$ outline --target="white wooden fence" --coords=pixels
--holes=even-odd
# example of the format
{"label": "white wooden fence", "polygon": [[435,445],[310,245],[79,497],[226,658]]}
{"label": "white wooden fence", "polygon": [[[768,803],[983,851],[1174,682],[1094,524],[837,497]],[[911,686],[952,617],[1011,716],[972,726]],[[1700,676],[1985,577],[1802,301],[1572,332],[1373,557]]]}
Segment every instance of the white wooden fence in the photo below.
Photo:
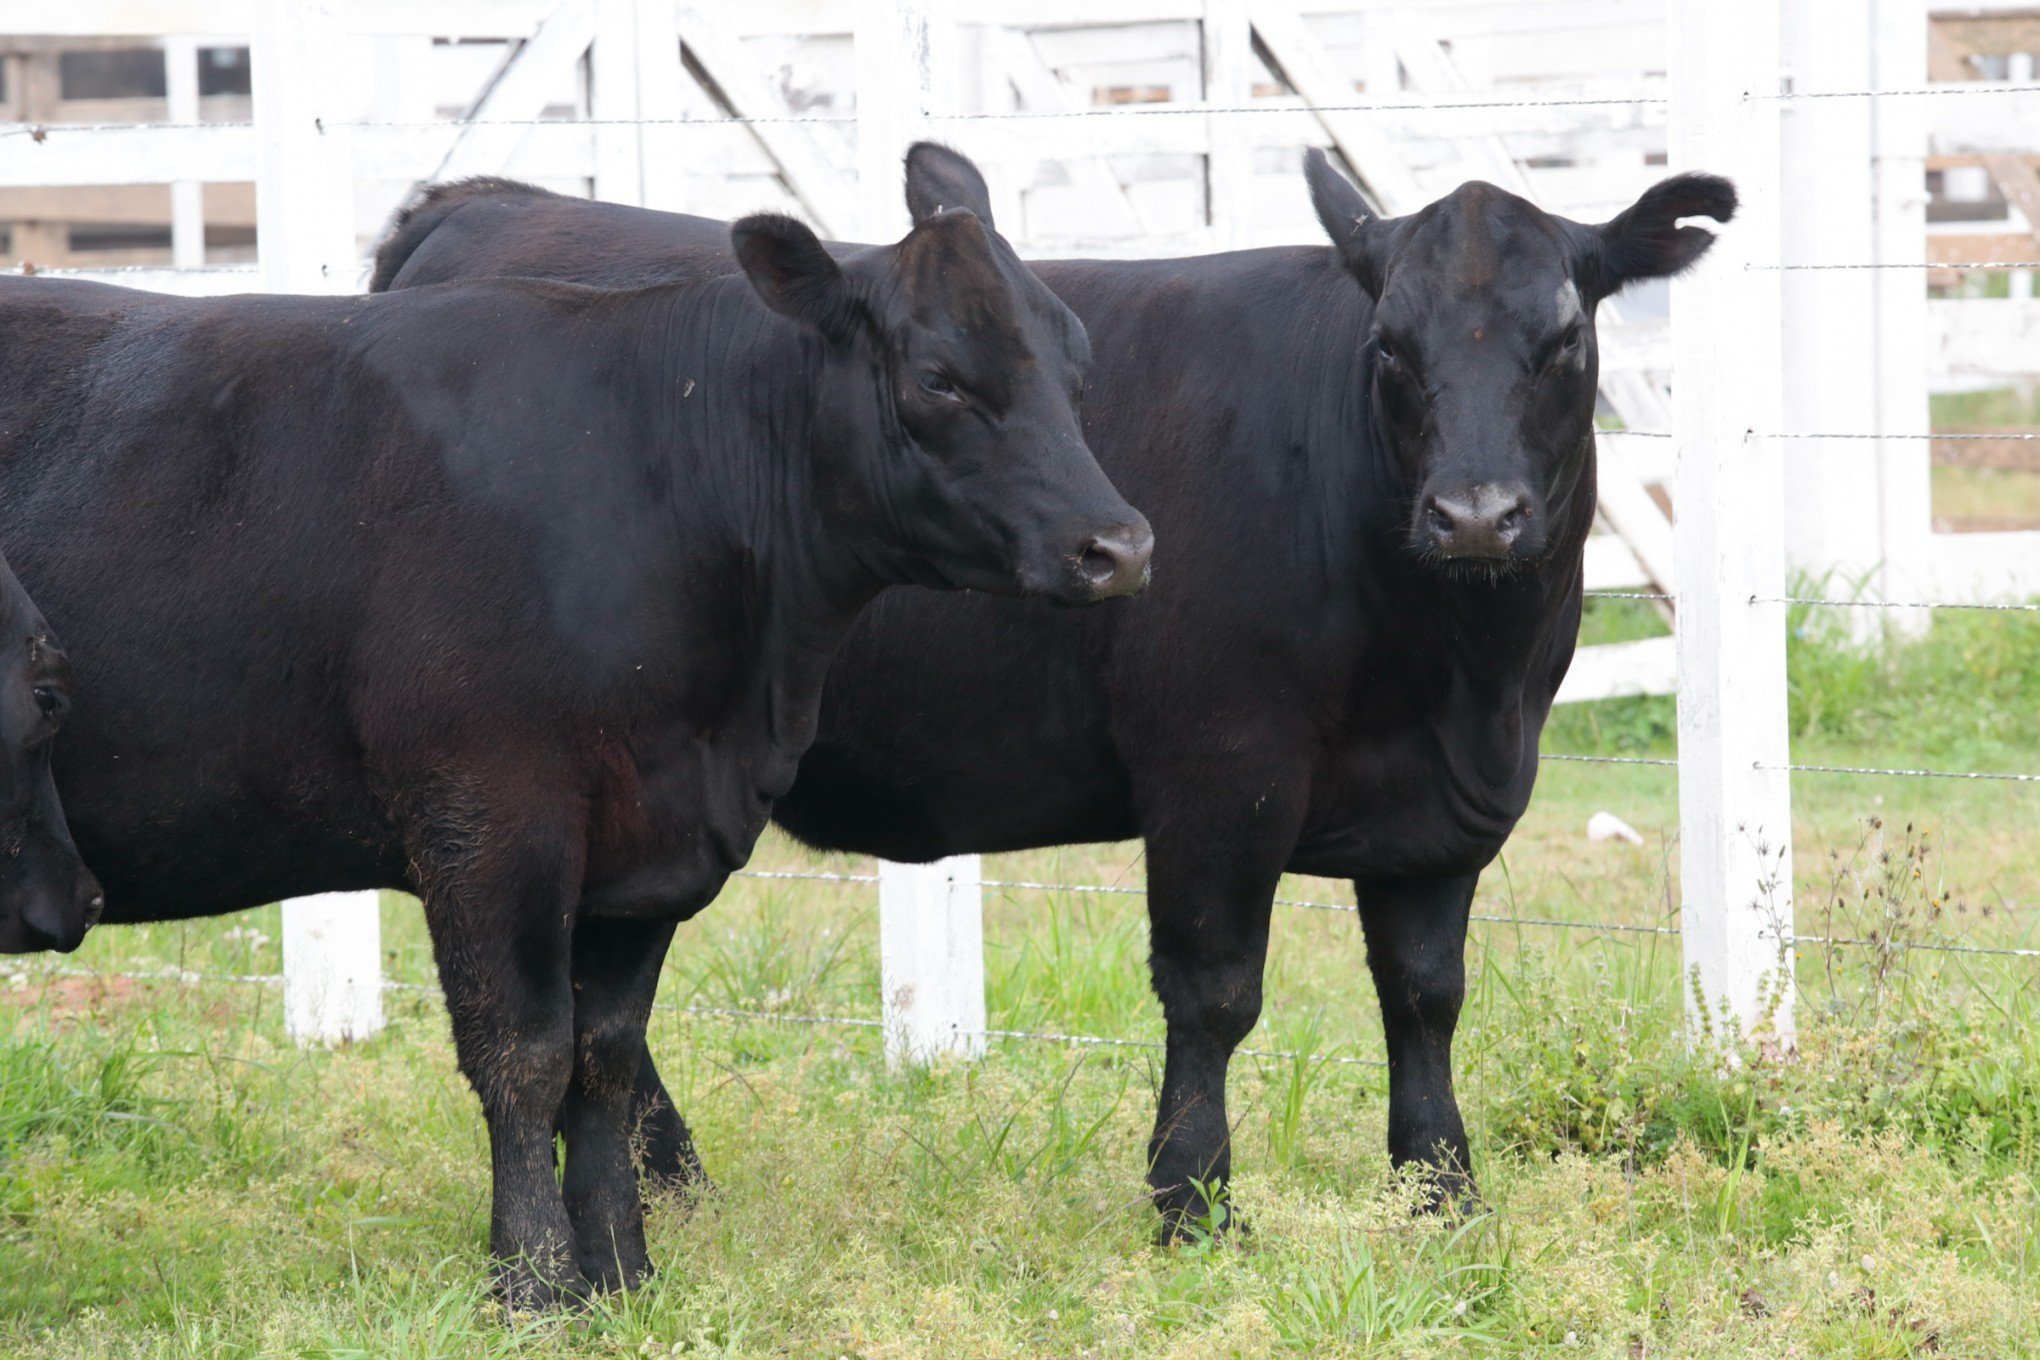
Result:
{"label": "white wooden fence", "polygon": [[[1677,605],[1677,638],[1583,651],[1562,701],[1667,690],[1677,655],[1683,947],[1710,1017],[1791,1037],[1791,828],[1783,639],[1787,561],[1862,583],[1863,619],[1918,627],[1927,608],[2040,594],[2040,534],[1932,535],[1928,521],[1926,387],[1936,371],[2040,369],[2040,314],[2029,304],[1928,303],[1924,283],[1923,159],[1936,138],[1987,151],[2031,151],[2040,99],[2030,84],[1928,85],[1921,0],[1838,6],[1764,0],[1547,0],[1507,6],[1491,0],[965,0],[760,0],[746,4],[619,0],[0,0],[0,32],[161,37],[170,74],[164,124],[0,128],[0,194],[10,185],[171,184],[175,269],[123,271],[115,281],[182,292],[349,292],[360,285],[362,243],[415,180],[504,171],[621,201],[729,215],[770,202],[839,235],[890,238],[902,228],[897,156],[915,136],[942,135],[987,165],[1002,226],[1027,252],[1158,254],[1317,237],[1294,167],[1301,146],[1332,144],[1390,211],[1416,206],[1470,175],[1488,178],[1585,219],[1608,215],[1669,167],[1708,168],[1736,179],[1745,207],[1700,269],[1674,286],[1671,327],[1631,302],[1604,320],[1604,401],[1627,425],[1602,441],[1602,525],[1589,550],[1589,588]],[[976,859],[879,873],[887,1047],[896,1057],[979,1051],[986,1035]],[[293,1033],[311,1043],[365,1037],[382,1024],[374,898],[344,893],[285,905],[286,1004]],[[238,179],[258,184],[259,271],[204,269],[199,185]],[[191,66],[201,40],[253,44],[253,119],[202,122]],[[419,77],[435,36],[497,39],[503,58],[447,117]],[[1650,491],[1672,482],[1676,526]]]}

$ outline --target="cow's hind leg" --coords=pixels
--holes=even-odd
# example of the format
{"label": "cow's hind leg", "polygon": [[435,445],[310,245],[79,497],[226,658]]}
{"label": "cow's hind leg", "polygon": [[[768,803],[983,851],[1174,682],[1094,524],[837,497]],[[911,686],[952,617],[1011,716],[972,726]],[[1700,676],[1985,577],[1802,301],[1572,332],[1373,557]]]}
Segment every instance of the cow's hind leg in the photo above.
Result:
{"label": "cow's hind leg", "polygon": [[574,1230],[576,1255],[583,1274],[599,1288],[632,1288],[652,1272],[644,1240],[643,1208],[631,1154],[631,1103],[641,1064],[646,1061],[646,1025],[663,961],[674,930],[674,923],[584,919],[576,925],[573,942],[575,1072],[561,1113],[567,1148],[563,1193]]}
{"label": "cow's hind leg", "polygon": [[580,835],[566,816],[519,821],[469,811],[418,838],[421,887],[461,1069],[481,1100],[490,1138],[493,1182],[490,1239],[499,1293],[512,1308],[545,1310],[586,1292],[586,1283],[573,1258],[571,1229],[554,1171],[553,1128],[573,1067],[573,1012],[568,973],[569,924],[580,873]]}
{"label": "cow's hind leg", "polygon": [[690,1130],[666,1089],[647,1045],[640,1054],[631,1102],[630,1123],[635,1143],[640,1149],[640,1170],[646,1194],[678,1194],[691,1200],[711,1187]]}
{"label": "cow's hind leg", "polygon": [[1453,1086],[1452,1044],[1465,993],[1464,952],[1468,915],[1478,875],[1445,878],[1358,880],[1355,885],[1369,962],[1381,1006],[1389,1068],[1389,1148],[1393,1164],[1432,1167],[1437,1175],[1435,1204],[1466,1204],[1473,1196],[1470,1151]]}
{"label": "cow's hind leg", "polygon": [[1166,1057],[1156,1122],[1149,1146],[1149,1174],[1165,1243],[1185,1237],[1202,1225],[1228,1227],[1231,1209],[1217,1210],[1231,1171],[1230,1132],[1226,1108],[1226,1079],[1231,1054],[1259,1020],[1272,897],[1295,838],[1295,813],[1284,799],[1272,793],[1248,807],[1196,808],[1156,817],[1148,835],[1152,979],[1167,1021]]}

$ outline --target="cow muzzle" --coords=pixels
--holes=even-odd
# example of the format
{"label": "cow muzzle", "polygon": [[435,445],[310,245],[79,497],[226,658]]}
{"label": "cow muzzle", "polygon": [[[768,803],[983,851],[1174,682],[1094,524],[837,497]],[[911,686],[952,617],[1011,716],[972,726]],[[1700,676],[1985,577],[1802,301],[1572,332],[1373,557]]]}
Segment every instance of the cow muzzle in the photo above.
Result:
{"label": "cow muzzle", "polygon": [[1522,482],[1480,483],[1457,491],[1429,493],[1422,498],[1414,528],[1418,546],[1429,556],[1455,561],[1498,563],[1533,557],[1541,550],[1543,536],[1533,496]]}

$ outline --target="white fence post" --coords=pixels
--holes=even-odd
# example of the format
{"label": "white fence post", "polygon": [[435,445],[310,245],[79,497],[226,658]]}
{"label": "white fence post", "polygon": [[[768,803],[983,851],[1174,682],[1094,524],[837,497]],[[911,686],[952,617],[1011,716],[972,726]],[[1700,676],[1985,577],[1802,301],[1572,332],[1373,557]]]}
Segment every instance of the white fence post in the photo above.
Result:
{"label": "white fence post", "polygon": [[[1253,203],[1254,143],[1250,116],[1217,114],[1207,118],[1207,205],[1214,250],[1235,250],[1249,244]],[[1252,97],[1252,26],[1246,0],[1204,0],[1202,19],[1204,100],[1214,106],[1245,107]]]}
{"label": "white fence post", "polygon": [[880,939],[885,1047],[889,1063],[924,1062],[949,1053],[975,1058],[984,1052],[986,1023],[979,856],[951,857],[925,866],[880,861]]}
{"label": "white fence post", "polygon": [[[173,124],[197,124],[200,120],[199,48],[194,37],[173,34],[163,40],[166,85],[167,121]],[[181,269],[199,268],[205,264],[203,183],[182,179],[170,184],[172,266]]]}
{"label": "white fence post", "polygon": [[[1878,433],[1889,436],[1874,446],[1882,497],[1883,576],[1887,599],[1921,600],[1936,597],[1933,551],[1931,445],[1924,437],[1930,430],[1928,358],[1929,308],[1922,272],[1907,267],[1873,271],[1875,310],[1875,414]],[[1921,167],[1928,151],[1926,98],[1871,98],[1875,235],[1873,259],[1885,264],[1905,264],[1923,259],[1928,195]],[[1918,88],[1927,84],[1929,20],[1923,0],[1872,0],[1870,89]],[[1912,636],[1926,631],[1933,616],[1930,610],[1881,610],[1888,628]]]}
{"label": "white fence post", "polygon": [[858,184],[865,240],[890,241],[904,234],[908,220],[902,189],[902,157],[911,142],[931,135],[930,119],[955,107],[951,92],[955,69],[955,23],[951,7],[942,0],[859,0],[854,45],[856,79]]}
{"label": "white fence post", "polygon": [[[274,292],[345,294],[356,291],[358,267],[353,210],[353,166],[343,83],[352,51],[336,0],[268,0],[258,9],[251,54],[257,145],[257,223],[262,286]],[[286,1029],[299,1044],[327,1044],[370,1037],[382,1028],[379,896],[373,892],[327,894],[283,903],[282,920]]]}
{"label": "white fence post", "polygon": [[370,1038],[380,1031],[384,1023],[379,921],[379,894],[373,891],[336,893],[290,900],[283,904],[282,947],[286,1030],[300,1046],[331,1045]]}
{"label": "white fence post", "polygon": [[1780,13],[1773,0],[1676,0],[1672,7],[1670,157],[1674,169],[1723,172],[1736,180],[1742,206],[1705,261],[1673,285],[1674,408],[1678,453],[1675,494],[1678,597],[1678,705],[1683,939],[1691,1018],[1699,1032],[1720,1039],[1722,1022],[1789,1046],[1793,1036],[1791,807],[1783,604],[1783,459],[1792,451],[1758,435],[1781,429],[1782,385],[1780,251],[1780,101]]}
{"label": "white fence post", "polygon": [[[886,1051],[889,1062],[924,1061],[949,1052],[975,1057],[983,1053],[985,1017],[982,945],[981,866],[977,856],[958,856],[926,865],[879,863],[882,1000]],[[859,196],[866,239],[895,240],[906,227],[901,161],[908,144],[931,134],[930,121],[954,106],[944,82],[954,74],[955,20],[942,0],[859,0],[855,41],[857,83]]]}

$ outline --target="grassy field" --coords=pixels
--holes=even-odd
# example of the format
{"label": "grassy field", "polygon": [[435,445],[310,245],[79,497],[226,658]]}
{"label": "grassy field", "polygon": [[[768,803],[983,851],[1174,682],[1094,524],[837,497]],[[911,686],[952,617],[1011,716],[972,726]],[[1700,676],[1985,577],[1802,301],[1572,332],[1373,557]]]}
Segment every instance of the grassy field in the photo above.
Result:
{"label": "grassy field", "polygon": [[[121,980],[114,973],[265,974],[279,967],[274,908],[221,922],[98,931],[59,976],[32,960],[0,992],[0,1356],[543,1356],[1048,1357],[1332,1355],[2001,1357],[2040,1353],[2040,959],[1922,950],[1915,945],[2040,946],[2039,790],[2021,785],[1804,775],[1795,786],[1800,930],[1889,946],[1802,946],[1800,1057],[1724,1070],[1688,1057],[1680,1038],[1679,940],[1669,935],[1480,922],[1458,1069],[1488,1212],[1459,1223],[1415,1217],[1386,1163],[1378,1020],[1352,916],[1279,906],[1267,1014],[1250,1044],[1299,1056],[1241,1058],[1232,1081],[1244,1237],[1167,1250],[1153,1245],[1141,1174],[1158,1054],[1002,1039],[983,1063],[888,1075],[871,1029],[657,1014],[652,1042],[720,1187],[696,1208],[664,1204],[651,1217],[654,1285],[573,1318],[503,1326],[486,1302],[487,1150],[477,1106],[456,1072],[442,1011],[430,991],[393,992],[387,1033],[341,1053],[298,1053],[283,1040],[277,991],[252,983]],[[2019,616],[1944,616],[1929,639],[1880,662],[1842,646],[1830,620],[1794,620],[1795,741],[1806,762],[2040,769],[2040,624]],[[1676,792],[1668,769],[1552,763],[1505,859],[1485,877],[1476,910],[1489,916],[1640,926],[1670,923]],[[661,1001],[805,1016],[872,1017],[878,996],[874,903],[869,887],[746,879],[681,935]],[[1114,893],[990,892],[986,914],[992,1024],[1031,1031],[1157,1039],[1139,898]],[[1563,713],[1546,750],[1630,754],[1669,750],[1669,703],[1640,700]],[[999,859],[986,872],[1065,883],[1138,884],[1138,847],[1106,845]],[[431,979],[416,905],[392,896],[383,905],[391,977]],[[1587,843],[1586,818],[1606,808],[1641,829],[1644,846]],[[770,839],[759,865],[865,868]],[[1648,616],[1597,607],[1593,637],[1648,632]],[[1346,884],[1297,879],[1283,896],[1350,901]]]}
{"label": "grassy field", "polygon": [[[1932,469],[1931,509],[1936,519],[1999,524],[2015,521],[2040,521],[2040,472],[2025,469],[1937,466]],[[1959,393],[1936,394],[1930,399],[1933,430],[1979,430],[1999,427],[2030,429],[2040,425],[2040,385],[2028,385]]]}

